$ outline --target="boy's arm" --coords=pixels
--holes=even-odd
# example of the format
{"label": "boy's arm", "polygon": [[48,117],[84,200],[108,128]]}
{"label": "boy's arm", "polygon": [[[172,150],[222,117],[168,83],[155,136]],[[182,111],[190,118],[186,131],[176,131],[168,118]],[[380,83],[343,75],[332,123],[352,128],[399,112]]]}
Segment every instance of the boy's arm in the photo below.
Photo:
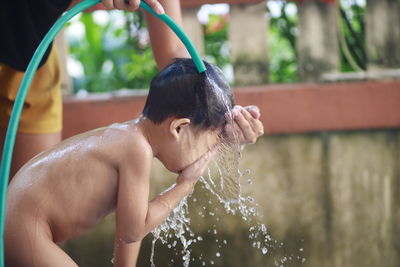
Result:
{"label": "boy's arm", "polygon": [[[145,12],[146,21],[148,26],[150,37],[151,44],[155,60],[156,60],[158,68],[162,69],[166,66],[171,63],[173,58],[186,58],[191,57],[183,44],[173,31],[162,21],[154,16]],[[182,27],[182,18],[180,2],[179,0],[158,0],[164,8],[166,14],[168,14],[178,25]]]}
{"label": "boy's arm", "polygon": [[209,152],[204,155],[197,161],[183,171],[178,177],[177,182],[172,187],[149,202],[149,180],[152,157],[152,153],[147,153],[146,147],[136,146],[136,152],[126,158],[126,161],[122,163],[119,176],[118,195],[116,214],[116,234],[115,257],[115,266],[127,266],[135,263],[137,253],[134,249],[139,247],[136,244],[142,240],[148,233],[161,223],[183,198],[192,192],[194,185],[205,170],[211,156]]}

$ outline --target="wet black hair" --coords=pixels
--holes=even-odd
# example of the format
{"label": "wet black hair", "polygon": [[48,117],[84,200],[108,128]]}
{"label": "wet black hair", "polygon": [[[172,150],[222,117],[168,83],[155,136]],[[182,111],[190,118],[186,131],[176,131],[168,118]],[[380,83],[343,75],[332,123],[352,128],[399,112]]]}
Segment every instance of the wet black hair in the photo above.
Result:
{"label": "wet black hair", "polygon": [[152,79],[149,92],[144,109],[142,114],[152,122],[158,124],[170,117],[183,118],[190,118],[191,124],[201,130],[214,130],[226,124],[225,113],[229,110],[233,108],[235,101],[231,89],[222,72],[217,66],[204,61],[207,70],[203,73],[199,73],[192,59],[177,58]]}

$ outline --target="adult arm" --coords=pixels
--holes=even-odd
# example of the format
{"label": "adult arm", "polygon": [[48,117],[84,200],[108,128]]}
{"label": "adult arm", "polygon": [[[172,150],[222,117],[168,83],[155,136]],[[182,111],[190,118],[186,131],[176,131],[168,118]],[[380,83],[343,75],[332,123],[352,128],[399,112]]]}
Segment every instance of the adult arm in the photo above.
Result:
{"label": "adult arm", "polygon": [[[184,45],[172,30],[162,21],[153,15],[145,11],[145,16],[149,31],[151,45],[156,62],[159,69],[162,69],[170,63],[171,63],[173,58],[186,58],[190,56]],[[182,19],[180,1],[178,0],[145,0],[153,9],[156,13],[160,14],[167,13],[178,25],[182,27]],[[129,4],[127,4],[122,0],[102,0],[102,3],[96,5],[86,10],[87,11],[118,9],[130,11],[137,10],[141,0],[129,0]],[[72,0],[70,8],[75,5],[84,0]]]}
{"label": "adult arm", "polygon": [[[145,12],[146,21],[148,26],[150,36],[150,40],[155,60],[156,60],[158,68],[162,69],[166,66],[172,62],[173,58],[186,58],[190,57],[184,45],[176,35],[164,22],[152,15],[147,12]],[[182,27],[182,18],[180,2],[179,0],[160,0],[161,5],[164,7],[165,13],[169,15],[178,25]]]}

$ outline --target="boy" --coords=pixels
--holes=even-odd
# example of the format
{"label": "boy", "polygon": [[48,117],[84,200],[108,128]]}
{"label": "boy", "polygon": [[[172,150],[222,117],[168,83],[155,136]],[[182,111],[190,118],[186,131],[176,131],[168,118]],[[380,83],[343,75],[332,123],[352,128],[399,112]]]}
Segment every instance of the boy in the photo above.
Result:
{"label": "boy", "polygon": [[[134,266],[142,238],[153,229],[160,224],[181,199],[192,192],[195,184],[206,168],[223,130],[233,131],[226,128],[226,113],[233,108],[234,102],[231,90],[217,67],[206,63],[207,72],[199,75],[191,59],[178,59],[168,66],[152,80],[148,97],[142,115],[138,120],[115,124],[78,135],[68,139],[49,150],[43,152],[32,159],[18,172],[9,185],[5,231],[5,245],[6,265],[15,267],[24,266],[76,266],[72,259],[61,250],[57,244],[80,235],[95,225],[110,212],[116,210],[115,266]],[[178,174],[176,183],[168,190],[149,202],[149,179],[152,157],[158,158],[167,169]],[[258,112],[253,109],[249,112],[242,108],[234,108],[234,112],[237,130],[242,136],[242,142],[253,142],[263,131]]]}

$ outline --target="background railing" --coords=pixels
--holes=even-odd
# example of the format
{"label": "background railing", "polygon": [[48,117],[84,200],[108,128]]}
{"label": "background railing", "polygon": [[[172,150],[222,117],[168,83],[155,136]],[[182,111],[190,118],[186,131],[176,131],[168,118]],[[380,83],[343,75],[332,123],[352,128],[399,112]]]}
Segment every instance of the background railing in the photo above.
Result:
{"label": "background railing", "polygon": [[[266,15],[266,1],[251,1],[239,0],[225,1],[190,0],[182,2],[185,28],[198,47],[204,47],[204,38],[202,28],[196,17],[199,6],[206,3],[230,3],[229,26],[229,40],[231,52],[230,58],[235,70],[235,84],[242,85],[264,84],[268,82],[268,19]],[[298,73],[301,81],[320,81],[322,74],[340,72],[340,63],[341,49],[345,57],[349,55],[348,48],[341,25],[346,22],[340,19],[340,10],[335,0],[298,0],[293,2],[297,2],[298,12],[296,43],[298,59]],[[359,43],[360,46],[366,46],[367,63],[366,70],[370,71],[379,69],[400,68],[400,1],[388,0],[367,0],[366,4],[365,21],[365,43]]]}

